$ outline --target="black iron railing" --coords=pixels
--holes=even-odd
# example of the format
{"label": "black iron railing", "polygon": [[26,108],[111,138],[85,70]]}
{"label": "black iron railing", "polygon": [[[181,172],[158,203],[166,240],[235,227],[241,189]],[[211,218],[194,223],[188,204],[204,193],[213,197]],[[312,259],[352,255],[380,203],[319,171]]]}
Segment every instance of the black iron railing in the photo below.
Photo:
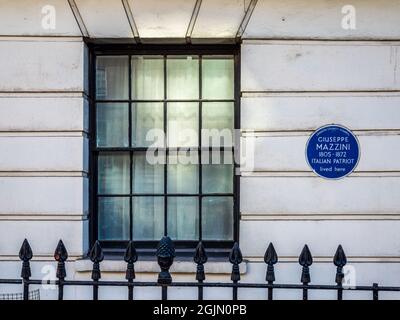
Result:
{"label": "black iron railing", "polygon": [[243,259],[238,243],[235,243],[229,255],[229,260],[232,265],[231,282],[205,282],[206,277],[204,266],[207,261],[207,253],[201,241],[195,251],[193,261],[197,264],[195,282],[173,282],[170,272],[175,256],[175,249],[172,240],[168,237],[163,237],[158,245],[156,255],[160,270],[157,281],[151,282],[135,281],[135,272],[134,265],[138,258],[133,242],[130,241],[125,252],[124,259],[127,264],[125,281],[102,281],[100,265],[104,258],[103,250],[97,241],[89,252],[89,257],[93,264],[91,276],[91,280],[66,280],[67,276],[65,266],[68,256],[67,251],[61,239],[54,253],[54,257],[57,262],[56,281],[31,279],[30,261],[33,256],[31,247],[25,238],[19,253],[19,257],[22,261],[21,279],[0,279],[0,284],[21,284],[23,288],[23,300],[31,299],[29,289],[30,285],[54,284],[58,286],[58,300],[64,300],[64,286],[91,286],[93,290],[93,300],[98,300],[99,287],[127,287],[127,300],[133,300],[133,291],[135,287],[161,287],[161,300],[168,300],[168,287],[197,287],[198,293],[198,300],[203,300],[203,288],[232,288],[232,299],[237,301],[239,288],[251,288],[267,290],[269,300],[273,300],[274,289],[303,290],[303,300],[308,300],[308,290],[333,290],[337,292],[337,299],[342,300],[344,290],[367,291],[371,292],[373,300],[378,300],[380,291],[400,292],[400,287],[386,286],[378,286],[377,282],[370,286],[356,286],[348,287],[342,285],[344,277],[343,268],[347,262],[346,256],[340,244],[333,258],[333,262],[336,267],[335,285],[311,285],[310,265],[314,262],[309,248],[305,245],[299,257],[299,263],[302,267],[301,284],[276,284],[274,266],[278,261],[278,256],[271,242],[264,255],[266,266],[266,283],[246,283],[240,282],[240,265]]}

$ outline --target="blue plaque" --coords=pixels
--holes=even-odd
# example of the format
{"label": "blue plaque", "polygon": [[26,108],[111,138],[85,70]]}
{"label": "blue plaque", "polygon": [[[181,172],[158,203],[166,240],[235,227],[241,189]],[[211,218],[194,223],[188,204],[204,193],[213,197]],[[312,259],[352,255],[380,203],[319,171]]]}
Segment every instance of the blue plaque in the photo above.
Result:
{"label": "blue plaque", "polygon": [[324,178],[331,179],[340,179],[352,173],[358,163],[360,155],[360,150],[359,143],[355,135],[348,129],[339,125],[327,125],[316,130],[310,137],[307,143],[306,150],[306,158],[309,165],[316,174]]}

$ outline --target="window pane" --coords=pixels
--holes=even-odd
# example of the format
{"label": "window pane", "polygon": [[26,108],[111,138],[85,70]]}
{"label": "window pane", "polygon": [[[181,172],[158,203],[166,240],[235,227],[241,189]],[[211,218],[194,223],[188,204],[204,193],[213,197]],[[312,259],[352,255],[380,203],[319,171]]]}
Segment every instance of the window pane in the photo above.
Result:
{"label": "window pane", "polygon": [[164,163],[163,158],[157,154],[154,155],[161,158],[154,159],[147,157],[152,157],[152,153],[148,152],[141,152],[139,153],[135,152],[133,156],[133,184],[132,188],[134,193],[163,193],[164,189],[164,164],[158,164],[157,165],[157,160],[161,160],[158,163]]}
{"label": "window pane", "polygon": [[96,71],[96,95],[97,99],[107,99],[111,100],[122,99],[128,99],[129,91],[128,89],[129,85],[129,79],[128,56],[97,56]]}
{"label": "window pane", "polygon": [[172,239],[187,240],[198,240],[199,237],[198,232],[199,228],[198,209],[198,198],[194,197],[168,197],[168,234]]}
{"label": "window pane", "polygon": [[128,104],[122,103],[98,103],[96,112],[97,140],[97,146],[108,147],[129,147],[129,133],[128,135],[129,127],[128,123],[129,121],[129,113]]}
{"label": "window pane", "polygon": [[198,103],[169,103],[167,107],[168,113],[167,115],[168,119],[168,126],[167,130],[168,144],[169,147],[187,147],[198,146],[198,115]]}
{"label": "window pane", "polygon": [[168,193],[198,193],[199,188],[198,183],[198,165],[195,163],[198,163],[197,152],[192,152],[184,153],[180,152],[180,153],[174,155],[170,155],[168,159],[167,180],[167,189]]}
{"label": "window pane", "polygon": [[[137,103],[132,105],[132,145],[136,147],[141,147],[156,146],[160,147],[164,145],[163,140],[164,142],[163,117],[163,103]],[[146,141],[146,136],[150,140]]]}
{"label": "window pane", "polygon": [[[225,151],[223,152],[202,152],[202,188],[203,193],[233,193],[233,156],[231,151]],[[224,153],[226,154],[224,157]]]}
{"label": "window pane", "polygon": [[164,62],[162,56],[132,56],[132,95],[133,99],[144,99],[148,100],[153,99],[164,99]]}
{"label": "window pane", "polygon": [[214,57],[203,57],[202,62],[202,94],[204,99],[234,99],[234,62],[232,58]]}
{"label": "window pane", "polygon": [[187,56],[178,57],[177,55],[173,57],[168,57],[167,62],[167,95],[168,99],[199,99],[199,61],[197,57]]}
{"label": "window pane", "polygon": [[98,224],[99,228],[98,231],[100,240],[129,240],[129,197],[105,197],[103,198],[99,198],[98,207]]}
{"label": "window pane", "polygon": [[233,240],[233,197],[204,197],[202,200],[202,238],[206,240]]}
{"label": "window pane", "polygon": [[163,236],[164,230],[164,197],[133,197],[133,240],[159,240]]}
{"label": "window pane", "polygon": [[233,136],[234,120],[234,104],[229,102],[208,102],[202,104],[202,146],[211,146],[215,147],[224,146],[232,146],[234,138]]}
{"label": "window pane", "polygon": [[129,194],[130,190],[129,188],[130,174],[129,165],[130,167],[130,161],[129,154],[107,153],[101,153],[98,158],[98,192],[101,194]]}

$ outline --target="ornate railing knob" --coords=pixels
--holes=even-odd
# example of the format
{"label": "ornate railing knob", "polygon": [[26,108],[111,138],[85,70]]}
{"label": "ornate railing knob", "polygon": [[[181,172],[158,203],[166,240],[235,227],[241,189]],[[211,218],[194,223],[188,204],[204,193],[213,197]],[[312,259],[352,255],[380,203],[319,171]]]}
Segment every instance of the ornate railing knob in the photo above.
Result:
{"label": "ornate railing knob", "polygon": [[169,270],[173,262],[175,255],[175,250],[174,245],[170,237],[164,236],[160,241],[158,245],[156,254],[158,263],[161,269],[158,278],[158,284],[168,284],[172,283],[172,278],[170,274]]}

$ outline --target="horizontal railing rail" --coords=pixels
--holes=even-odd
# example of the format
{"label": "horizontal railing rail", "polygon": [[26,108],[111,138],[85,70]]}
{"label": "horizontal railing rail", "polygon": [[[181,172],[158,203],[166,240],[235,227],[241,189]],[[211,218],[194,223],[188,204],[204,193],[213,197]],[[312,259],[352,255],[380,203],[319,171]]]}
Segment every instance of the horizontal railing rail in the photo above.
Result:
{"label": "horizontal railing rail", "polygon": [[157,281],[136,281],[134,265],[138,258],[133,241],[129,242],[123,259],[127,264],[125,281],[115,280],[101,280],[101,262],[105,259],[100,243],[96,242],[89,252],[89,257],[93,264],[91,272],[91,280],[67,280],[65,264],[68,258],[68,253],[61,239],[54,253],[54,257],[57,262],[56,280],[45,280],[31,279],[31,272],[30,261],[33,257],[32,249],[25,238],[19,253],[19,257],[22,261],[21,279],[0,279],[0,284],[23,285],[23,300],[29,300],[30,296],[29,289],[30,285],[53,285],[58,286],[58,300],[64,300],[64,286],[91,286],[93,291],[93,300],[98,300],[99,288],[108,286],[117,287],[127,287],[127,300],[133,300],[133,293],[134,287],[161,287],[161,300],[168,300],[168,287],[188,287],[197,288],[197,300],[203,300],[204,295],[203,288],[232,288],[232,300],[238,300],[238,288],[244,288],[263,289],[267,290],[267,300],[273,300],[274,289],[281,289],[302,290],[302,300],[308,300],[308,290],[333,290],[337,292],[337,300],[343,300],[343,291],[371,291],[373,300],[379,300],[379,292],[400,292],[400,287],[392,286],[379,286],[376,282],[369,286],[343,286],[344,273],[343,268],[348,261],[341,245],[339,245],[333,258],[333,262],[336,267],[335,285],[310,284],[311,280],[310,267],[314,263],[309,247],[305,245],[299,257],[299,264],[303,267],[300,280],[301,284],[281,284],[275,283],[275,273],[274,266],[278,261],[278,256],[271,242],[264,255],[264,261],[267,266],[265,283],[246,283],[240,282],[240,265],[243,260],[239,245],[235,243],[229,255],[229,260],[232,265],[231,282],[205,282],[206,276],[204,266],[208,259],[205,249],[201,241],[197,246],[193,259],[196,265],[196,281],[190,282],[185,281],[173,282],[170,271],[175,255],[174,245],[170,237],[163,237],[158,245],[156,255],[160,270]]}

